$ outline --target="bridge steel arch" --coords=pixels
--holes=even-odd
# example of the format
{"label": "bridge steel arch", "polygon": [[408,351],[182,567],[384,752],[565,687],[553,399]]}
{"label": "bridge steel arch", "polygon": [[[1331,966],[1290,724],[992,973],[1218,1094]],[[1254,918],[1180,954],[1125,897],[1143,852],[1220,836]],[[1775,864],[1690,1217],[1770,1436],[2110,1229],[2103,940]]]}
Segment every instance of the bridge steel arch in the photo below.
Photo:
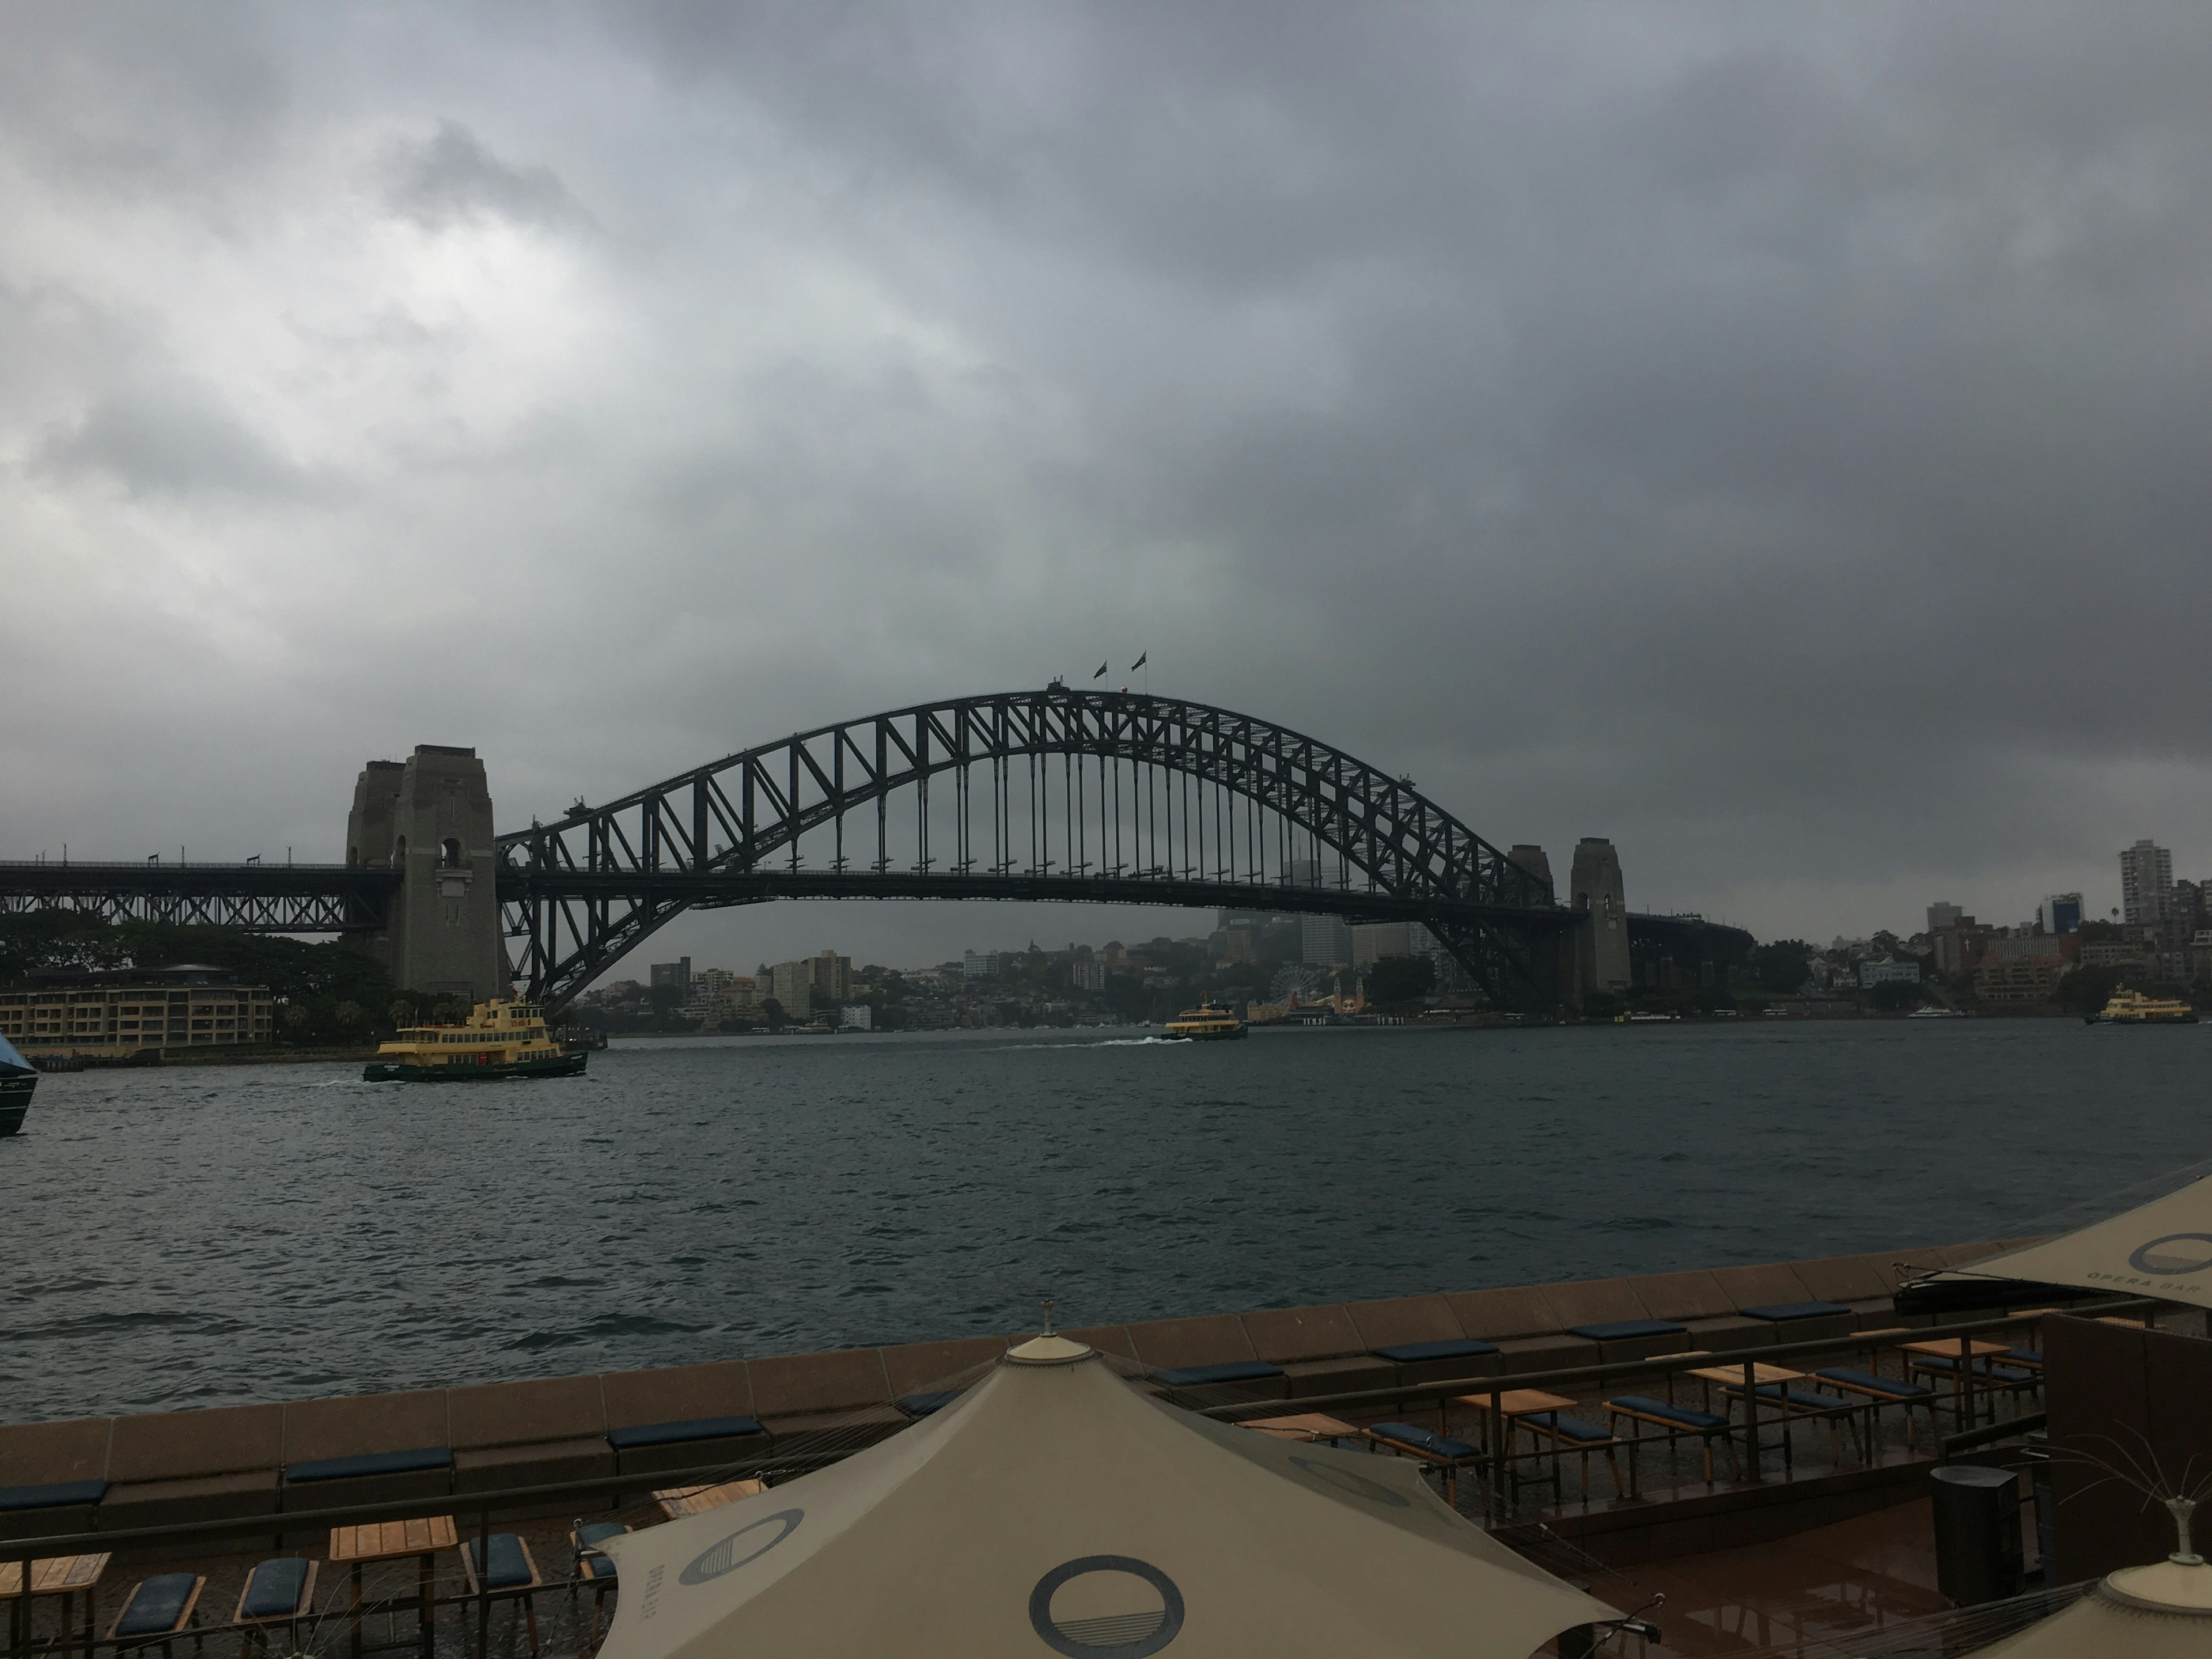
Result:
{"label": "bridge steel arch", "polygon": [[811,730],[740,752],[610,802],[498,837],[498,885],[513,965],[533,997],[558,1007],[683,910],[796,896],[1035,899],[1258,908],[1422,922],[1497,1004],[1549,1008],[1559,1000],[1558,936],[1576,922],[1542,878],[1522,868],[1412,785],[1322,741],[1248,714],[1170,697],[1054,686],[926,703]]}

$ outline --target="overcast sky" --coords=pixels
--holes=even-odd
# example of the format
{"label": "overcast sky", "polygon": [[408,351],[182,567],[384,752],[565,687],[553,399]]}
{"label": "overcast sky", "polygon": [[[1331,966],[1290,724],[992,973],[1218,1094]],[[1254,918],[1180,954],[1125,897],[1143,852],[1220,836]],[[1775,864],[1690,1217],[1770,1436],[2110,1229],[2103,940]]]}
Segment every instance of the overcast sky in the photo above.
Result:
{"label": "overcast sky", "polygon": [[[2008,922],[2057,888],[2118,903],[2117,849],[2152,835],[2185,874],[2212,873],[2206,696],[2212,499],[2212,13],[2200,4],[1611,5],[632,4],[10,6],[0,82],[0,856],[337,856],[355,772],[422,741],[477,745],[508,826],[799,728],[938,696],[1024,686],[1151,653],[1152,688],[1264,714],[1403,772],[1496,843],[1614,838],[1634,905],[1698,908],[1773,936],[1912,929],[1933,897]],[[912,961],[976,945],[1196,931],[1189,916],[791,905],[694,920],[654,943],[736,965],[824,945]]]}

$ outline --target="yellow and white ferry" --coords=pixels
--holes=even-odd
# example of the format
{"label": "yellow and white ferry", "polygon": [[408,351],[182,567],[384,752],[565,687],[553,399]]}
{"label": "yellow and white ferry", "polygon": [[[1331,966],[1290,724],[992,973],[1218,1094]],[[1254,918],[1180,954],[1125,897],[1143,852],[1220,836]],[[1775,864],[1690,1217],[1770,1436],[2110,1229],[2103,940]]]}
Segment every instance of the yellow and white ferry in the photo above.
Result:
{"label": "yellow and white ferry", "polygon": [[1194,1009],[1186,1010],[1164,1025],[1165,1033],[1169,1038],[1194,1041],[1212,1041],[1241,1039],[1248,1035],[1248,1027],[1226,1008],[1206,1002]]}
{"label": "yellow and white ferry", "polygon": [[2122,986],[2118,988],[2100,1013],[2085,1016],[2085,1023],[2118,1024],[2197,1024],[2198,1013],[2185,1000],[2154,998]]}
{"label": "yellow and white ferry", "polygon": [[547,1029],[542,1008],[534,1004],[496,999],[476,1005],[468,1021],[459,1025],[433,1025],[401,1029],[395,1040],[380,1045],[377,1058],[365,1067],[364,1081],[473,1081],[579,1075],[586,1070],[586,1054],[565,1052]]}

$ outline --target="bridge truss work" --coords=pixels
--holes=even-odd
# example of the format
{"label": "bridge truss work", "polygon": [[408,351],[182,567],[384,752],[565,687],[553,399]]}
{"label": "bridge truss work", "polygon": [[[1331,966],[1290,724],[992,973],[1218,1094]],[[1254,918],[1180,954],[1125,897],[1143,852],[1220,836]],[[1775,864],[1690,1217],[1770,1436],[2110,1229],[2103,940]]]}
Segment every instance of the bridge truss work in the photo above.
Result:
{"label": "bridge truss work", "polygon": [[96,915],[105,921],[224,927],[241,931],[283,934],[373,933],[383,926],[390,898],[402,881],[397,871],[318,865],[0,862],[0,915],[68,908]]}
{"label": "bridge truss work", "polygon": [[1251,716],[1182,700],[1055,686],[930,703],[822,727],[737,754],[613,801],[498,837],[498,888],[513,964],[532,995],[557,1007],[681,911],[799,896],[1078,901],[1310,912],[1425,924],[1495,1002],[1547,1007],[1558,1001],[1559,936],[1576,922],[1540,877],[1522,869],[1413,787],[1322,742]]}

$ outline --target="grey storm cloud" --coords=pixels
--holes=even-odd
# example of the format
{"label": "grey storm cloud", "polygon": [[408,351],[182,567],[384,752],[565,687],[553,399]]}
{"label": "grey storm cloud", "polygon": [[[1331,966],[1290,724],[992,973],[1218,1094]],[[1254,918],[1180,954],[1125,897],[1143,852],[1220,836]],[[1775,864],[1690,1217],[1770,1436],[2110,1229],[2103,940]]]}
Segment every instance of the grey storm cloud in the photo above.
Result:
{"label": "grey storm cloud", "polygon": [[209,389],[185,385],[107,392],[77,422],[52,430],[34,453],[40,466],[63,479],[88,474],[105,476],[133,495],[181,495],[207,490],[285,495],[295,494],[307,484],[300,473],[241,423]]}
{"label": "grey storm cloud", "polygon": [[584,216],[559,179],[544,165],[509,166],[497,159],[465,125],[450,119],[441,121],[433,135],[422,141],[395,141],[386,160],[389,173],[388,201],[394,210],[434,230],[476,214],[495,214],[523,223],[557,228],[580,222]]}
{"label": "grey storm cloud", "polygon": [[[3,667],[58,712],[0,738],[0,764],[46,785],[0,801],[0,853],[76,844],[334,845],[355,768],[420,740],[477,743],[509,821],[623,790],[779,732],[944,693],[1024,684],[1150,651],[1154,686],[1283,720],[1417,778],[1494,842],[1613,836],[1636,902],[1704,909],[1776,934],[1910,927],[1931,897],[2012,920],[2053,889],[2113,890],[2116,848],[2148,834],[2212,872],[2203,641],[2212,591],[2212,14],[2185,5],[1005,6],[210,7],[168,47],[136,6],[40,12],[0,70],[0,571],[36,642]],[[699,947],[742,959],[873,927],[930,946],[1030,933],[1034,920],[790,909],[716,919]],[[252,757],[200,734],[252,721]],[[1035,932],[1121,929],[1068,912]]]}

